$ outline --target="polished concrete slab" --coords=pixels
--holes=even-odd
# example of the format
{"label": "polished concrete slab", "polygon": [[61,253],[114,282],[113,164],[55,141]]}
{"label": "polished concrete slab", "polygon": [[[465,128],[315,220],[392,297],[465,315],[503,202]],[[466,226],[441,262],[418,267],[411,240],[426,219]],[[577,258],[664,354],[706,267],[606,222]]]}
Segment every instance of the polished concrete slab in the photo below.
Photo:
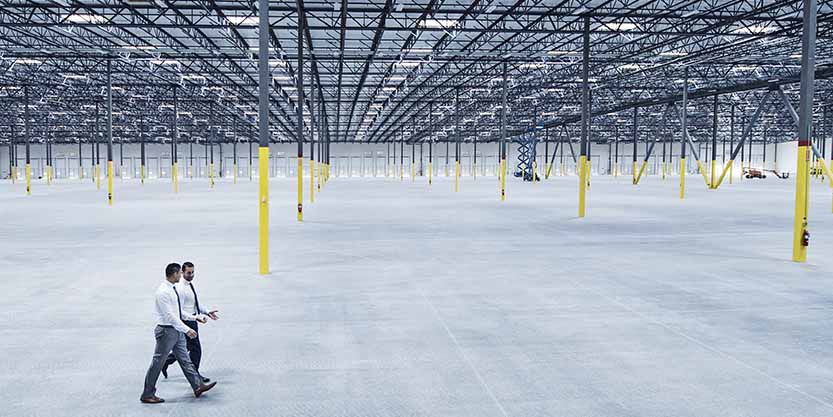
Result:
{"label": "polished concrete slab", "polygon": [[[699,176],[690,177],[687,200],[679,201],[677,179],[650,178],[635,188],[628,177],[593,179],[587,219],[576,219],[577,178],[558,178],[535,185],[510,179],[507,202],[499,202],[495,177],[463,178],[460,193],[453,193],[453,181],[440,176],[429,189],[425,179],[342,178],[332,181],[305,209],[305,223],[295,222],[294,179],[275,179],[271,187],[271,276],[257,276],[257,186],[246,179],[235,185],[223,180],[211,191],[204,181],[182,182],[179,195],[166,183],[116,182],[116,206],[106,207],[106,192],[82,181],[35,184],[34,195],[25,198],[21,184],[0,183],[0,292],[3,296],[0,325],[0,398],[5,416],[611,416],[828,416],[833,414],[833,242],[830,188],[814,180],[810,207],[811,252],[808,264],[790,263],[794,183],[775,179],[729,184],[717,191],[706,190]],[[222,319],[202,327],[204,374],[220,382],[216,389],[195,400],[178,368],[157,386],[168,403],[151,407],[138,402],[143,376],[153,350],[152,296],[166,262],[195,261],[201,302],[219,308]]]}

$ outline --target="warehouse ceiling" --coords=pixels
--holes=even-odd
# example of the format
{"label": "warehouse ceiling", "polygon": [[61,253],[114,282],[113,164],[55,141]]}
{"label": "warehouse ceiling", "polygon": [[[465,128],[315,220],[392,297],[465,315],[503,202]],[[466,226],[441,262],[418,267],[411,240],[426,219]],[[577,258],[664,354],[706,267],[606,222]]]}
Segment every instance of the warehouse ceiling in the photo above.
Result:
{"label": "warehouse ceiling", "polygon": [[[752,115],[769,86],[778,83],[795,102],[800,65],[801,1],[747,0],[677,1],[629,0],[607,1],[344,1],[270,2],[270,113],[272,142],[296,142],[299,15],[303,17],[304,125],[335,142],[354,141],[372,143],[399,140],[456,140],[499,140],[504,67],[507,81],[507,130],[510,137],[533,132],[555,139],[578,139],[583,26],[585,18],[590,18],[590,78],[592,98],[592,141],[630,140],[636,105],[640,139],[679,137],[680,97],[685,84],[690,88],[689,126],[696,141],[712,137],[714,95],[718,94],[719,135],[729,135],[733,107],[737,132]],[[25,135],[25,103],[29,103],[31,141],[88,142],[104,132],[108,62],[111,68],[115,141],[169,141],[175,126],[180,141],[247,141],[256,139],[258,64],[257,1],[88,0],[19,1],[0,0],[0,113],[7,122],[0,125],[0,141]],[[817,122],[830,98],[833,69],[833,1],[819,2],[817,46]],[[781,104],[768,107],[757,128],[759,136],[774,141],[795,139],[792,120]]]}

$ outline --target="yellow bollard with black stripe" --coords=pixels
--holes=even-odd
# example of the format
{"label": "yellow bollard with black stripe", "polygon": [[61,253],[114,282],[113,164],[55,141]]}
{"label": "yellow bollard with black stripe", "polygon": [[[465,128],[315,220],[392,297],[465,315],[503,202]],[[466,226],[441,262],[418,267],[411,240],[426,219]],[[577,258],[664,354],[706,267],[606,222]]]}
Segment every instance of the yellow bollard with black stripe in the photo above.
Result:
{"label": "yellow bollard with black stripe", "polygon": [[172,166],[172,184],[173,182],[174,193],[178,193],[178,163],[174,162]]}
{"label": "yellow bollard with black stripe", "polygon": [[793,253],[792,260],[795,262],[805,262],[807,257],[807,243],[809,239],[809,235],[807,231],[807,225],[809,194],[809,175],[810,147],[808,142],[800,142],[798,147],[795,203],[794,222],[793,247]]}
{"label": "yellow bollard with black stripe", "polygon": [[459,160],[455,162],[455,192],[458,192],[459,190],[460,167],[460,164]]}
{"label": "yellow bollard with black stripe", "polygon": [[[303,205],[302,207],[303,199],[303,161],[304,159],[300,152],[297,161],[297,219],[300,223],[303,219]],[[267,173],[268,176],[268,170]]]}
{"label": "yellow bollard with black stripe", "polygon": [[114,170],[113,161],[108,161],[108,205],[112,207],[114,200],[114,193],[113,184]]}
{"label": "yellow bollard with black stripe", "polygon": [[27,163],[25,167],[26,191],[27,195],[31,195],[31,167],[30,163]]}
{"label": "yellow bollard with black stripe", "polygon": [[500,170],[499,174],[501,187],[500,192],[500,197],[501,201],[505,201],[506,193],[505,194],[506,186],[506,159],[501,159]]}

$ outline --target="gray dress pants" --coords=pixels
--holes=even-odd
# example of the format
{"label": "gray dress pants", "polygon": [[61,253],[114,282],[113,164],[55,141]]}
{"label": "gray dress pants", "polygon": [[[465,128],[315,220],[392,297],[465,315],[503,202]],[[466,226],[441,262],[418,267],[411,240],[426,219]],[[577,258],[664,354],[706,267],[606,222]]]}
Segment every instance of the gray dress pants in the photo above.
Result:
{"label": "gray dress pants", "polygon": [[186,335],[171,327],[157,325],[154,331],[156,342],[153,358],[145,377],[144,388],[141,398],[148,398],[155,395],[156,389],[156,383],[169,353],[173,352],[183,372],[193,389],[195,389],[202,383],[202,379],[192,363],[188,354],[186,346]]}

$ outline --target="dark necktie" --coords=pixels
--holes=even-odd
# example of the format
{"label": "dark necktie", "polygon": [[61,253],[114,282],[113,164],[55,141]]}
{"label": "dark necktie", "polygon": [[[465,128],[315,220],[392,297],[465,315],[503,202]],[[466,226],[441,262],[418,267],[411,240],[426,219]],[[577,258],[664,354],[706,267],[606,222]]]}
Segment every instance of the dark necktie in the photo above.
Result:
{"label": "dark necktie", "polygon": [[189,282],[189,285],[194,295],[195,303],[196,310],[195,315],[199,315],[201,311],[199,307],[199,304],[197,296],[194,288],[192,283]]}
{"label": "dark necktie", "polygon": [[177,299],[178,310],[178,314],[180,318],[180,320],[182,320],[180,298],[176,289],[175,286],[172,286],[173,290],[176,295]]}

